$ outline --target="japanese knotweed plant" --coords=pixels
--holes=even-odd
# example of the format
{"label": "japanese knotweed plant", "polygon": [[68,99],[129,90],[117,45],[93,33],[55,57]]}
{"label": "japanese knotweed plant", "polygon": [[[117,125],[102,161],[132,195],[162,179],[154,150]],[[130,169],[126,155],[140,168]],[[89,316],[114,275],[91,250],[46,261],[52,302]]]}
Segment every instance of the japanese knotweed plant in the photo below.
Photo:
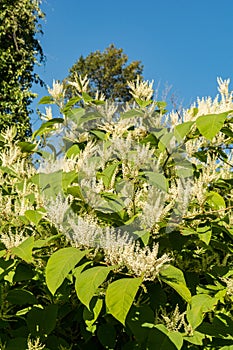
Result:
{"label": "japanese knotweed plant", "polygon": [[[2,136],[3,153],[1,170],[3,183],[12,181],[10,193],[2,191],[3,206],[8,208],[8,216],[14,218],[1,235],[2,246],[1,257],[2,318],[4,327],[1,338],[2,343],[23,348],[30,338],[33,345],[38,342],[47,349],[69,348],[74,349],[227,349],[233,346],[232,284],[233,280],[232,244],[233,230],[233,183],[232,179],[233,103],[228,80],[218,79],[219,96],[214,99],[208,98],[199,99],[189,109],[168,113],[165,102],[153,101],[153,83],[138,80],[128,83],[135,101],[131,105],[112,103],[98,93],[94,99],[87,94],[88,79],[80,77],[76,82],[54,83],[47,96],[41,99],[40,104],[49,104],[43,116],[44,122],[33,135],[31,142],[15,143],[8,137]],[[65,101],[67,83],[77,88],[77,96]],[[11,171],[13,169],[22,182],[22,186],[15,186],[19,181]],[[32,170],[24,172],[20,170],[24,163]],[[9,319],[15,320],[15,326],[11,325]],[[17,200],[7,199],[14,194]],[[58,106],[60,113],[54,117]]]}

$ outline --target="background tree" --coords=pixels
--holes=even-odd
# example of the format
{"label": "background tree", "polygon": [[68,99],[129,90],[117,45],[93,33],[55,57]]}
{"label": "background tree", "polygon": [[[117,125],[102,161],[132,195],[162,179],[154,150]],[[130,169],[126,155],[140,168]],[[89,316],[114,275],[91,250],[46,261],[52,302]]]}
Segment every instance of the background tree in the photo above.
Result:
{"label": "background tree", "polygon": [[29,106],[33,99],[36,95],[31,90],[33,82],[42,83],[37,74],[33,73],[35,64],[44,60],[43,52],[39,42],[36,37],[37,33],[42,33],[39,21],[44,16],[40,8],[40,0],[1,0],[0,3],[0,128],[4,130],[7,126],[16,125],[18,138],[21,139],[31,134],[31,128],[29,116],[31,112]]}
{"label": "background tree", "polygon": [[[134,61],[128,64],[128,56],[124,54],[122,48],[118,49],[112,44],[102,52],[99,51],[91,52],[85,59],[82,55],[75,64],[71,67],[69,75],[67,79],[74,82],[78,74],[83,78],[86,74],[90,81],[90,89],[89,93],[93,96],[97,90],[105,95],[106,99],[111,99],[120,102],[125,102],[131,100],[132,96],[129,92],[129,88],[127,85],[127,81],[135,80],[138,76],[142,78],[143,67],[140,61]],[[73,87],[70,87],[67,91],[69,97],[72,95]]]}

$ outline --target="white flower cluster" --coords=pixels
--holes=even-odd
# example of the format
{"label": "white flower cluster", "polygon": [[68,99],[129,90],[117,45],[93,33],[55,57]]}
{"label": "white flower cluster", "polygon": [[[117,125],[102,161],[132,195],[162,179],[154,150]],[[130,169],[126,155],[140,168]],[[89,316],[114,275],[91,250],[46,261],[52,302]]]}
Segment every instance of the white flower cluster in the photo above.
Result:
{"label": "white flower cluster", "polygon": [[144,281],[147,280],[155,280],[163,267],[172,260],[167,254],[163,254],[162,257],[158,258],[158,253],[159,245],[155,244],[151,251],[148,246],[141,248],[138,242],[132,241],[127,242],[129,243],[119,245],[118,239],[114,239],[116,240],[112,240],[111,245],[104,249],[106,255],[105,257],[106,261],[112,265],[119,264],[127,267],[129,270],[131,272],[137,276],[141,277],[142,275]]}
{"label": "white flower cluster", "polygon": [[55,199],[46,200],[46,197],[44,200],[45,209],[47,210],[47,215],[49,219],[54,225],[56,227],[60,230],[65,221],[65,217],[70,207],[72,199],[70,195],[65,198],[63,197],[61,193],[59,193],[56,197]]}
{"label": "white flower cluster", "polygon": [[88,90],[89,80],[86,74],[83,79],[80,75],[76,75],[75,77],[75,81],[68,81],[68,84],[75,87],[77,89],[78,93],[87,92]]}
{"label": "white flower cluster", "polygon": [[39,168],[37,169],[37,173],[41,173],[48,174],[52,173],[57,172],[60,170],[67,172],[72,171],[75,167],[75,162],[76,164],[75,159],[62,157],[55,160],[51,159],[46,159],[41,162]]}
{"label": "white flower cluster", "polygon": [[153,186],[149,186],[147,199],[144,201],[141,215],[139,216],[140,226],[144,229],[156,231],[158,223],[162,220],[171,209],[174,205],[174,201],[172,199],[169,204],[165,204],[168,197],[164,192],[160,191],[156,188]]}
{"label": "white flower cluster", "polygon": [[27,343],[27,349],[25,350],[42,350],[45,348],[45,344],[44,346],[40,341],[40,338],[39,337],[34,340],[32,340],[29,336]]}
{"label": "white flower cluster", "polygon": [[213,99],[210,97],[197,98],[197,100],[188,110],[182,109],[181,113],[172,111],[168,116],[172,126],[174,127],[182,122],[195,121],[199,116],[211,114],[215,114],[227,112],[233,110],[233,91],[229,92],[229,87],[230,79],[224,80],[217,78],[218,85],[218,90],[221,95],[220,101],[218,95]]}
{"label": "white flower cluster", "polygon": [[50,105],[49,107],[45,107],[45,114],[42,114],[41,119],[47,121],[51,120],[53,117],[52,113],[52,109]]}
{"label": "white flower cluster", "polygon": [[134,82],[127,82],[128,85],[131,90],[130,92],[133,97],[141,100],[150,101],[154,93],[153,86],[154,81],[152,79],[152,82],[146,81],[141,81],[139,76],[137,76],[137,80]]}
{"label": "white flower cluster", "polygon": [[128,235],[120,237],[118,234],[116,237],[114,228],[107,227],[103,227],[99,226],[96,219],[91,215],[86,214],[85,217],[77,216],[73,213],[71,213],[61,227],[61,231],[66,235],[67,239],[71,241],[72,245],[78,248],[91,248],[104,249],[115,244],[118,248],[118,246],[126,243],[128,239]]}
{"label": "white flower cluster", "polygon": [[17,230],[16,232],[12,232],[11,228],[9,228],[8,232],[4,233],[4,232],[1,233],[0,240],[5,246],[7,250],[9,250],[13,248],[18,246],[26,240],[29,237],[24,235],[24,231],[22,230]]}
{"label": "white flower cluster", "polygon": [[71,213],[66,220],[62,221],[68,209],[68,202],[64,203],[58,207],[54,200],[47,208],[49,218],[66,236],[69,241],[77,248],[94,248],[104,250],[105,259],[108,264],[115,265],[126,266],[130,272],[137,276],[143,276],[143,280],[154,280],[158,275],[163,265],[171,261],[171,258],[166,254],[162,255],[162,257],[158,258],[158,244],[153,246],[152,251],[148,246],[141,248],[138,242],[135,241],[133,236],[131,236],[127,233],[121,233],[121,231],[111,227],[103,227],[99,226],[96,220],[90,215],[86,215],[85,217],[77,216]]}
{"label": "white flower cluster", "polygon": [[12,145],[8,148],[6,148],[2,151],[1,152],[0,157],[2,164],[2,166],[10,166],[17,162],[18,159],[20,158],[21,154],[20,148],[16,145]]}
{"label": "white flower cluster", "polygon": [[224,277],[220,278],[226,285],[227,289],[227,293],[229,296],[233,296],[233,276],[229,277]]}
{"label": "white flower cluster", "polygon": [[180,313],[178,304],[177,304],[174,310],[169,314],[167,314],[166,309],[161,308],[161,317],[162,318],[158,317],[158,323],[162,321],[164,323],[165,323],[167,329],[171,332],[177,332],[182,328],[180,327],[185,326],[186,329],[187,324],[186,326],[185,318],[186,312]]}
{"label": "white flower cluster", "polygon": [[64,96],[64,87],[63,83],[59,83],[59,81],[57,81],[53,80],[53,84],[52,88],[48,87],[48,90],[49,94],[53,97],[56,102],[58,102],[61,98],[62,97]]}

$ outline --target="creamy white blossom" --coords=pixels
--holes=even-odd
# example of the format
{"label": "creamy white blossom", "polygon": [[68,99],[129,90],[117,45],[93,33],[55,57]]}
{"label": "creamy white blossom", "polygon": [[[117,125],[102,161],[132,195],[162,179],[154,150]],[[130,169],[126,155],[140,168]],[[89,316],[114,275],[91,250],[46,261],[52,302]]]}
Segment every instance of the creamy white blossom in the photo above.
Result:
{"label": "creamy white blossom", "polygon": [[233,91],[229,92],[229,87],[230,79],[222,80],[222,78],[217,78],[218,85],[218,89],[222,97],[219,100],[219,95],[212,99],[210,96],[206,97],[201,97],[203,98],[198,97],[196,102],[192,104],[189,109],[184,109],[179,112],[173,111],[167,115],[167,120],[171,121],[171,126],[173,127],[184,122],[191,121],[195,121],[199,116],[211,114],[216,114],[220,113],[229,112],[232,114],[233,106]]}
{"label": "creamy white blossom", "polygon": [[72,198],[71,196],[64,197],[60,192],[56,197],[55,199],[45,199],[45,201],[44,205],[47,211],[47,215],[49,219],[54,225],[56,227],[61,230],[62,225],[66,223],[65,222],[66,215],[71,206]]}
{"label": "creamy white blossom", "polygon": [[39,174],[41,173],[48,174],[52,173],[57,172],[60,170],[67,172],[74,170],[76,162],[77,161],[73,158],[60,157],[55,160],[51,159],[53,158],[45,159],[40,163],[38,170],[37,168],[37,173]]}
{"label": "creamy white blossom", "polygon": [[97,90],[95,94],[95,100],[101,101],[105,101],[106,98],[104,94],[98,90]]}
{"label": "creamy white blossom", "polygon": [[47,121],[51,120],[53,117],[52,113],[52,109],[50,105],[49,107],[45,107],[45,114],[42,114],[41,119]]}
{"label": "creamy white blossom", "polygon": [[157,278],[160,272],[164,265],[168,263],[172,260],[167,254],[163,254],[159,259],[158,254],[159,245],[155,244],[152,248],[152,251],[148,246],[141,248],[138,242],[133,241],[129,241],[116,247],[113,239],[112,242],[109,246],[104,249],[106,255],[105,256],[106,261],[113,265],[118,264],[126,266],[131,272],[137,276],[143,277],[143,280],[153,280]]}
{"label": "creamy white blossom", "polygon": [[168,213],[174,205],[175,201],[175,200],[170,201],[170,203],[166,204],[166,202],[168,198],[166,194],[153,186],[148,186],[148,195],[143,204],[142,211],[141,215],[139,216],[140,226],[144,229],[152,230],[156,232],[158,228],[158,224]]}
{"label": "creamy white blossom", "polygon": [[180,313],[178,303],[175,308],[172,312],[168,314],[166,311],[166,309],[160,308],[161,312],[161,317],[158,318],[158,323],[162,322],[165,323],[167,329],[171,332],[178,332],[182,326],[187,326],[185,320],[185,318],[186,312]]}
{"label": "creamy white blossom", "polygon": [[19,147],[17,145],[11,144],[9,148],[4,148],[6,149],[1,150],[0,158],[2,163],[2,166],[10,166],[18,161],[21,155],[21,151]]}
{"label": "creamy white blossom", "polygon": [[217,77],[217,81],[219,86],[218,85],[218,90],[222,96],[222,97],[224,96],[226,98],[232,97],[232,93],[229,93],[229,89],[230,79],[223,80],[221,77]]}
{"label": "creamy white blossom", "polygon": [[152,82],[146,81],[141,81],[140,77],[138,75],[136,81],[131,82],[127,81],[127,83],[129,87],[131,90],[130,92],[133,97],[141,100],[150,101],[154,93],[153,86],[154,81],[152,79]]}
{"label": "creamy white blossom", "polygon": [[88,91],[89,80],[86,74],[83,78],[79,75],[75,75],[75,81],[68,81],[68,84],[75,87],[79,93],[86,92]]}
{"label": "creamy white blossom", "polygon": [[102,246],[103,234],[102,228],[98,225],[96,221],[92,216],[88,215],[84,217],[71,215],[68,219],[67,222],[69,226],[64,227],[64,231],[68,239],[70,239],[75,247],[83,247],[88,248],[92,247],[94,248]]}
{"label": "creamy white blossom", "polygon": [[24,231],[16,228],[16,232],[12,232],[11,226],[7,232],[2,232],[0,236],[0,240],[5,246],[8,251],[14,247],[17,247],[22,243],[29,237],[27,236],[25,236]]}
{"label": "creamy white blossom", "polygon": [[171,258],[166,254],[164,254],[160,257],[158,257],[158,251],[159,247],[158,244],[154,245],[151,250],[148,246],[141,248],[139,243],[135,241],[134,235],[130,235],[126,232],[121,232],[121,230],[113,227],[101,227],[93,216],[87,215],[83,217],[71,214],[61,228],[63,232],[75,247],[102,249],[104,252],[106,263],[113,265],[118,265],[121,267],[127,267],[130,272],[137,276],[142,276],[144,280],[154,280],[158,275],[164,265],[171,261]]}
{"label": "creamy white blossom", "polygon": [[17,133],[17,130],[15,126],[10,126],[12,127],[7,127],[6,129],[1,131],[1,134],[5,140],[5,142],[9,145],[10,143],[11,145],[14,140]]}
{"label": "creamy white blossom", "polygon": [[34,340],[29,337],[27,343],[27,349],[25,350],[42,350],[45,348],[45,344],[44,346],[40,341],[40,338],[38,337],[35,339]]}
{"label": "creamy white blossom", "polygon": [[109,123],[113,122],[113,119],[118,109],[118,105],[114,102],[106,100],[105,103],[98,106],[97,107],[98,112],[102,114],[104,118],[104,122],[103,125],[105,125],[107,121]]}
{"label": "creamy white blossom", "polygon": [[227,291],[227,293],[229,296],[233,296],[233,276],[229,276],[231,277],[223,277],[219,278],[226,284]]}
{"label": "creamy white blossom", "polygon": [[52,88],[48,87],[48,91],[50,95],[54,98],[55,101],[57,101],[62,97],[63,97],[64,92],[64,88],[63,83],[59,83],[59,81],[57,81],[53,80],[53,84]]}

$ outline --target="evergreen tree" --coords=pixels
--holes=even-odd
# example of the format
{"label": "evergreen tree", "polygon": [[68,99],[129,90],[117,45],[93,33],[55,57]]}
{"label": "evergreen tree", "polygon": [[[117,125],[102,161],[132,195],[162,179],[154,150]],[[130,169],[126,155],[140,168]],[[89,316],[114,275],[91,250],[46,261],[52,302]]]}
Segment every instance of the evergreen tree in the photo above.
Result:
{"label": "evergreen tree", "polygon": [[[92,52],[86,57],[81,56],[75,64],[71,67],[69,75],[67,79],[73,82],[79,74],[82,78],[86,75],[90,81],[90,95],[94,96],[97,91],[103,93],[107,99],[111,99],[118,102],[123,102],[130,101],[132,98],[127,85],[127,81],[135,80],[138,76],[142,78],[143,67],[140,61],[134,61],[128,64],[128,56],[124,54],[122,48],[118,49],[112,44],[102,52],[98,51]],[[74,93],[73,87],[68,87],[67,93],[70,98]]]}

